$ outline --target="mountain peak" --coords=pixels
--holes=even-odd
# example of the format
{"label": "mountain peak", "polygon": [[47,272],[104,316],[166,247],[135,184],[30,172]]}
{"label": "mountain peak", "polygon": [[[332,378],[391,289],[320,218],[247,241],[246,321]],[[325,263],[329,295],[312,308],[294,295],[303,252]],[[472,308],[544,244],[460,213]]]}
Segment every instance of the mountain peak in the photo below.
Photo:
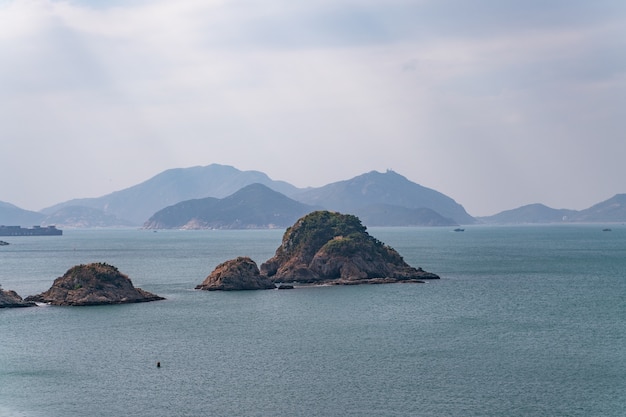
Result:
{"label": "mountain peak", "polygon": [[262,184],[255,183],[246,186],[231,195],[221,199],[209,197],[203,199],[189,200],[178,203],[158,211],[144,224],[144,228],[153,229],[164,228],[205,229],[209,228],[220,229],[265,228],[286,227],[299,217],[315,209],[305,204],[298,202]]}
{"label": "mountain peak", "polygon": [[294,196],[300,201],[314,205],[321,205],[330,210],[359,214],[364,210],[374,205],[384,204],[388,206],[395,206],[413,209],[420,209],[427,208],[433,210],[440,215],[459,224],[468,224],[475,223],[475,219],[468,214],[463,207],[447,196],[439,192],[410,181],[405,177],[390,169],[385,172],[371,171],[347,180],[334,183],[318,188],[303,191]]}
{"label": "mountain peak", "polygon": [[99,209],[120,219],[126,219],[137,225],[141,224],[157,211],[183,201],[208,197],[223,198],[232,194],[249,184],[260,183],[284,194],[292,194],[299,189],[294,186],[285,182],[272,180],[264,173],[257,171],[241,171],[229,165],[212,164],[205,166],[196,166],[188,168],[175,168],[166,170],[139,184],[101,197],[72,200],[44,209],[43,213],[50,214],[68,206],[83,206]]}

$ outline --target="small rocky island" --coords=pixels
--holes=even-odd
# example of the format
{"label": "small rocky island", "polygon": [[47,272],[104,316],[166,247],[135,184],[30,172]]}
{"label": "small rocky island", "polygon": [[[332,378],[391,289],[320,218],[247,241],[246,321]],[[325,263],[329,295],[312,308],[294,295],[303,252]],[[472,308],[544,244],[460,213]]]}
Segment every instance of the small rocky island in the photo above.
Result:
{"label": "small rocky island", "polygon": [[4,290],[0,288],[0,308],[7,308],[28,307],[37,306],[34,302],[25,301],[14,291],[8,290]]}
{"label": "small rocky island", "polygon": [[71,268],[61,277],[57,278],[49,290],[38,295],[26,297],[25,301],[44,303],[55,305],[74,306],[102,305],[147,302],[161,300],[165,298],[134,287],[127,275],[121,273],[116,267],[103,263],[92,263],[85,265],[78,265]]}
{"label": "small rocky island", "polygon": [[366,228],[356,216],[327,211],[315,211],[301,218],[292,226],[287,229],[274,256],[259,267],[249,258],[241,257],[224,263],[218,266],[197,289],[217,290],[222,289],[248,289],[275,288],[269,283],[282,283],[338,285],[371,284],[406,282],[423,282],[428,279],[439,279],[437,275],[408,265],[396,250],[384,244],[367,233]]}
{"label": "small rocky island", "polygon": [[213,291],[218,290],[248,290],[273,289],[277,287],[267,277],[261,276],[257,265],[250,257],[237,257],[239,258],[227,261],[217,266],[213,272],[199,285],[194,288],[197,289]]}

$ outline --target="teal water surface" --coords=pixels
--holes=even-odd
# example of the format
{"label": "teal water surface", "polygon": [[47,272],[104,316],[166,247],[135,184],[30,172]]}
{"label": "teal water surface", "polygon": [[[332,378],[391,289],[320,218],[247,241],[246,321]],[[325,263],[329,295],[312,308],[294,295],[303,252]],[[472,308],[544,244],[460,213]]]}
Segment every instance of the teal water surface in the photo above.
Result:
{"label": "teal water surface", "polygon": [[131,305],[88,307],[53,307],[0,310],[0,416],[386,416],[626,416],[626,227],[620,225],[605,233],[599,225],[533,227],[468,227],[462,234],[441,228],[371,228],[369,233],[398,250],[410,264],[441,275],[442,279],[424,284],[299,288],[290,291],[206,292],[193,290],[218,263],[245,254],[260,264],[273,255],[284,231],[213,231],[69,230],[61,237],[13,237],[11,245],[0,248],[0,284],[25,296],[41,292],[73,265],[90,262],[109,262],[131,277],[135,285],[168,298],[164,301]]}

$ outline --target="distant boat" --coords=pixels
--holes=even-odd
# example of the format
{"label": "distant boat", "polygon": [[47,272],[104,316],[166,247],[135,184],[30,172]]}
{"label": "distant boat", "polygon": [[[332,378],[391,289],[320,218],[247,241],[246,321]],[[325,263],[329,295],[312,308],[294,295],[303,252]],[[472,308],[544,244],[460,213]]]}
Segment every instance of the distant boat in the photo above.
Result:
{"label": "distant boat", "polygon": [[9,243],[4,241],[1,241],[0,239],[0,246],[4,246],[9,245]]}
{"label": "distant boat", "polygon": [[55,236],[62,235],[62,230],[58,229],[54,226],[48,226],[44,227],[40,226],[34,226],[31,228],[23,228],[20,226],[8,226],[0,225],[0,236]]}
{"label": "distant boat", "polygon": [[601,230],[605,232],[612,231],[612,229],[608,228],[604,228],[606,229]]}
{"label": "distant boat", "polygon": [[455,231],[453,232],[463,232],[466,230],[462,228],[457,228],[453,230]]}

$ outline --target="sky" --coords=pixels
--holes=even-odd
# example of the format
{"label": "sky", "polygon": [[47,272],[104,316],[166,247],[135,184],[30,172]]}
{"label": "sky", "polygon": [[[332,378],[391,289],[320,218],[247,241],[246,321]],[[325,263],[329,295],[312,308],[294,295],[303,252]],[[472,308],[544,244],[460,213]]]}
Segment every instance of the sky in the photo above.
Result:
{"label": "sky", "polygon": [[28,210],[37,210],[74,198],[97,197],[135,185],[165,170],[217,163],[261,172],[299,187],[317,187],[373,171],[393,170],[412,181],[450,196],[474,216],[485,216],[532,203],[579,210],[626,191],[626,5],[623,0],[269,0],[111,0],[0,0],[0,200]]}

